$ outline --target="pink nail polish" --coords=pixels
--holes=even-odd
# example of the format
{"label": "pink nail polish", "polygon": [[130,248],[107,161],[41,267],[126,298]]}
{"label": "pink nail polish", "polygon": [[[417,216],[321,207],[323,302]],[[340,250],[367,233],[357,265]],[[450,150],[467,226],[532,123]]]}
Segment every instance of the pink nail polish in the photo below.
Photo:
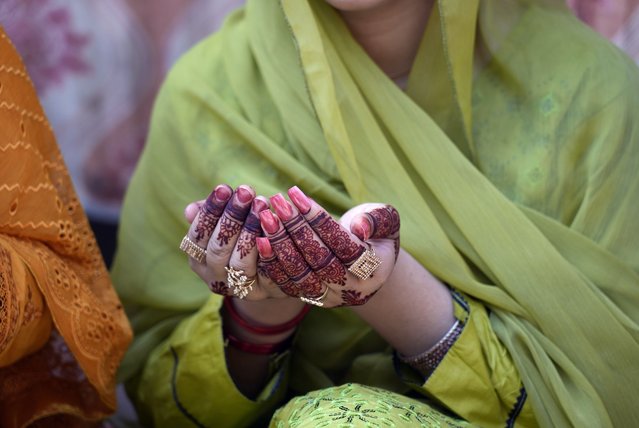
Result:
{"label": "pink nail polish", "polygon": [[244,204],[249,202],[253,197],[252,193],[249,189],[244,186],[239,186],[237,190],[237,196],[240,203]]}
{"label": "pink nail polish", "polygon": [[215,192],[215,196],[218,201],[226,201],[231,198],[232,193],[230,189],[225,185],[220,185],[215,188],[214,194]]}
{"label": "pink nail polish", "polygon": [[277,215],[284,221],[290,220],[293,216],[293,212],[292,208],[282,195],[278,193],[270,198],[270,200],[275,210]]}
{"label": "pink nail polish", "polygon": [[269,258],[273,256],[272,248],[271,247],[268,238],[262,237],[257,237],[256,240],[256,244],[259,255],[264,258]]}
{"label": "pink nail polish", "polygon": [[251,208],[254,213],[258,213],[267,209],[268,209],[268,204],[264,201],[260,199],[256,198],[255,197],[252,204],[252,208]]}
{"label": "pink nail polish", "polygon": [[308,213],[310,211],[311,205],[309,198],[296,186],[289,189],[288,194],[292,201],[296,206],[301,213],[304,214]]}
{"label": "pink nail polish", "polygon": [[370,235],[370,230],[371,228],[369,222],[364,218],[359,218],[354,220],[352,225],[351,230],[355,235],[363,241],[369,239]]}
{"label": "pink nail polish", "polygon": [[279,225],[275,216],[268,210],[264,210],[259,213],[260,218],[262,227],[267,233],[272,234],[276,233],[279,229]]}

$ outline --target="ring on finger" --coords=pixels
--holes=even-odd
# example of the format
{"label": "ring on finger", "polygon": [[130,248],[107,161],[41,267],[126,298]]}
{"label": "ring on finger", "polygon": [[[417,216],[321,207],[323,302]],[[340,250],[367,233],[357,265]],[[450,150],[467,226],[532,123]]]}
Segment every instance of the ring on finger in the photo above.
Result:
{"label": "ring on finger", "polygon": [[326,297],[329,291],[328,285],[322,295],[316,298],[312,298],[303,296],[300,297],[300,300],[305,303],[313,305],[320,307],[324,306],[324,302],[323,301]]}
{"label": "ring on finger", "polygon": [[361,280],[365,280],[371,277],[375,271],[381,264],[381,259],[377,257],[374,250],[371,248],[365,250],[358,258],[348,269],[349,272]]}
{"label": "ring on finger", "polygon": [[194,259],[201,264],[205,264],[206,258],[206,249],[199,246],[188,237],[188,235],[185,235],[179,247],[181,251],[182,251]]}
{"label": "ring on finger", "polygon": [[227,272],[227,282],[228,286],[232,291],[235,296],[241,299],[244,299],[252,289],[252,287],[256,280],[256,276],[249,278],[246,274],[244,270],[234,268],[229,266],[224,268]]}

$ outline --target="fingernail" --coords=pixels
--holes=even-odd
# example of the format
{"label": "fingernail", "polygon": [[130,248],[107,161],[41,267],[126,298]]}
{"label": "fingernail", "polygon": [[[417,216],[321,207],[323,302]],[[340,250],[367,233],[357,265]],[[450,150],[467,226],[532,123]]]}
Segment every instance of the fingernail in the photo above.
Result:
{"label": "fingernail", "polygon": [[304,214],[309,213],[311,206],[309,198],[296,186],[289,189],[288,194],[292,201],[296,206],[301,213]]}
{"label": "fingernail", "polygon": [[365,217],[361,217],[354,219],[354,220],[351,226],[351,231],[360,239],[364,241],[369,239],[370,235],[371,227],[368,221]]}
{"label": "fingernail", "polygon": [[228,186],[224,185],[219,185],[214,189],[215,196],[218,201],[226,201],[231,198],[232,192]]}
{"label": "fingernail", "polygon": [[278,231],[279,227],[276,217],[268,210],[264,210],[259,213],[260,218],[262,227],[267,233],[272,234],[276,233]]}
{"label": "fingernail", "polygon": [[251,208],[254,213],[258,213],[267,209],[268,209],[268,204],[264,201],[260,199],[256,198],[255,197],[252,204],[252,208]]}
{"label": "fingernail", "polygon": [[273,256],[272,248],[271,247],[268,238],[262,237],[257,237],[256,240],[256,244],[259,255],[263,258],[269,258]]}
{"label": "fingernail", "polygon": [[252,193],[247,187],[242,185],[237,188],[237,197],[240,203],[244,204],[249,202],[253,198],[253,194]]}
{"label": "fingernail", "polygon": [[277,215],[284,221],[290,220],[293,216],[293,212],[292,208],[282,195],[278,193],[270,198],[270,200],[275,210]]}

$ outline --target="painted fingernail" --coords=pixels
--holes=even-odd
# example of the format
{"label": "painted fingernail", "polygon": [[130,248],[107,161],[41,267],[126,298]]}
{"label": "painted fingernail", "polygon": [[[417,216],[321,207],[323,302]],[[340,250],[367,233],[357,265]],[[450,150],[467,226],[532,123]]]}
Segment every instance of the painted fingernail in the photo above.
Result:
{"label": "painted fingernail", "polygon": [[264,210],[259,213],[260,218],[262,227],[267,233],[272,234],[276,233],[278,231],[279,227],[276,217],[268,210]]}
{"label": "painted fingernail", "polygon": [[229,200],[232,194],[231,190],[228,186],[224,185],[219,185],[214,189],[215,196],[218,201],[225,201]]}
{"label": "painted fingernail", "polygon": [[364,241],[370,238],[371,226],[368,220],[364,217],[358,217],[353,220],[351,227],[351,231],[360,239]]}
{"label": "painted fingernail", "polygon": [[253,195],[251,191],[245,186],[242,185],[237,188],[237,197],[240,202],[240,203],[244,204],[250,202],[253,197]]}
{"label": "painted fingernail", "polygon": [[290,220],[293,216],[293,212],[292,208],[288,202],[284,198],[281,194],[278,193],[270,198],[270,200],[275,210],[277,215],[284,221]]}
{"label": "painted fingernail", "polygon": [[252,205],[252,208],[251,208],[254,213],[259,213],[264,210],[268,209],[268,204],[263,200],[258,198],[254,198]]}
{"label": "painted fingernail", "polygon": [[263,258],[269,258],[273,256],[273,252],[269,241],[268,238],[262,237],[257,237],[256,240],[256,244],[259,255]]}
{"label": "painted fingernail", "polygon": [[292,201],[296,206],[301,213],[304,214],[308,213],[311,207],[311,204],[309,199],[296,185],[288,190],[288,194]]}

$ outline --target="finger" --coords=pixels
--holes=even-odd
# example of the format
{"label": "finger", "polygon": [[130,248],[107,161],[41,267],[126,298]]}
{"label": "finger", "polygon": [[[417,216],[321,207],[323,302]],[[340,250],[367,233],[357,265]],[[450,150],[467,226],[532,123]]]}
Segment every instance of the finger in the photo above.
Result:
{"label": "finger", "polygon": [[344,285],[346,284],[346,270],[341,262],[333,253],[322,241],[299,212],[296,207],[292,206],[281,194],[277,194],[270,199],[273,206],[278,216],[298,249],[312,270],[326,283]]}
{"label": "finger", "polygon": [[[236,241],[228,262],[228,266],[234,269],[243,271],[248,278],[252,279],[257,276],[257,261],[258,255],[256,247],[256,239],[262,232],[259,220],[259,212],[268,209],[268,203],[264,197],[258,196],[252,202],[248,213]],[[257,290],[253,290],[245,297],[248,299],[263,298],[265,293],[257,293]]]}
{"label": "finger", "polygon": [[224,210],[224,209],[232,194],[231,188],[228,185],[222,184],[217,186],[201,206],[199,211],[188,232],[188,237],[201,247],[206,248],[208,242]]}
{"label": "finger", "polygon": [[213,273],[216,280],[221,281],[225,279],[227,275],[225,267],[228,267],[230,258],[251,207],[253,199],[255,198],[255,192],[249,186],[241,185],[235,191],[226,206],[218,222],[208,243],[207,250],[207,264]]}
{"label": "finger", "polygon": [[324,289],[319,278],[312,270],[298,250],[286,230],[277,216],[267,210],[260,213],[261,225],[270,242],[272,248],[284,270],[292,281],[296,284],[304,296],[313,298],[322,296]]}
{"label": "finger", "polygon": [[377,208],[365,213],[360,214],[354,217],[351,223],[351,229],[354,234],[364,241],[370,239],[398,239],[400,228],[400,216],[396,209],[390,205]]}
{"label": "finger", "polygon": [[347,267],[351,265],[363,254],[366,249],[364,245],[360,242],[338,223],[319,205],[311,200],[296,186],[289,189],[288,193],[291,199],[310,226],[316,233],[319,237],[340,261]]}
{"label": "finger", "polygon": [[190,225],[195,219],[195,218],[199,212],[202,205],[204,204],[205,200],[201,200],[199,201],[193,202],[187,205],[187,206],[184,211],[184,215],[186,220]]}
{"label": "finger", "polygon": [[290,296],[295,297],[299,297],[301,294],[299,289],[295,283],[291,281],[287,273],[281,265],[272,249],[268,238],[263,237],[256,238],[257,249],[260,257],[258,261],[258,274],[269,281],[273,282],[281,291]]}

